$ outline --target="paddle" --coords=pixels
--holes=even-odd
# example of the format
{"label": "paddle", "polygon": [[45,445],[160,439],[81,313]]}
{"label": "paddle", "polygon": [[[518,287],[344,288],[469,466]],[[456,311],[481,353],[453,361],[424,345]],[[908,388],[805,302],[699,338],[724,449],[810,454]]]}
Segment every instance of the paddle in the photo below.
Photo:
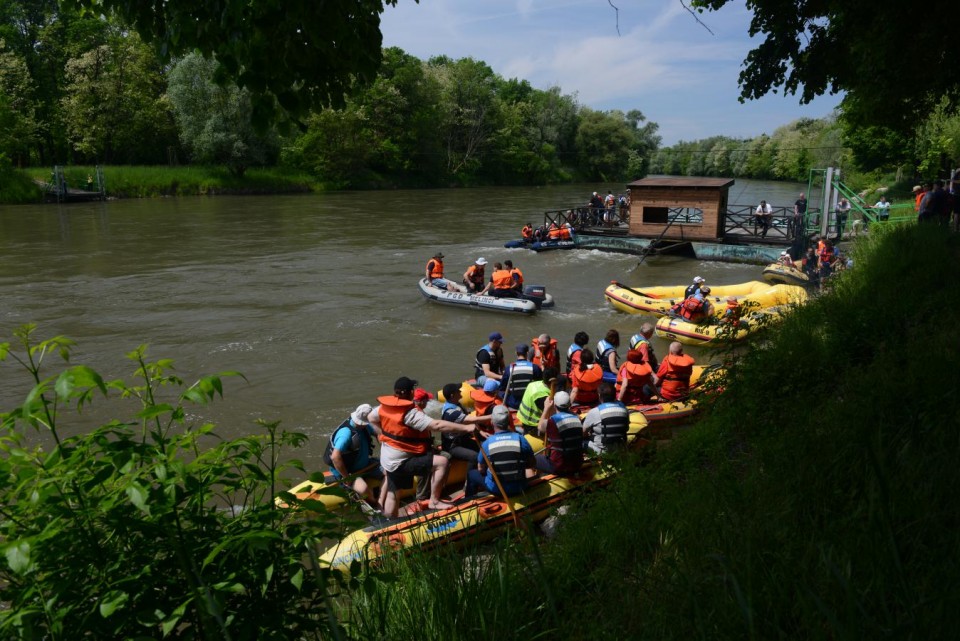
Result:
{"label": "paddle", "polygon": [[618,287],[619,287],[637,295],[647,298],[652,298],[657,299],[660,297],[653,295],[640,291],[634,289],[624,285],[615,280],[610,282]]}
{"label": "paddle", "polygon": [[518,516],[513,506],[512,500],[505,491],[492,463],[482,445],[475,431],[472,436],[479,446],[479,450],[496,485],[501,495],[504,499],[513,518],[515,526],[520,529],[520,522]]}

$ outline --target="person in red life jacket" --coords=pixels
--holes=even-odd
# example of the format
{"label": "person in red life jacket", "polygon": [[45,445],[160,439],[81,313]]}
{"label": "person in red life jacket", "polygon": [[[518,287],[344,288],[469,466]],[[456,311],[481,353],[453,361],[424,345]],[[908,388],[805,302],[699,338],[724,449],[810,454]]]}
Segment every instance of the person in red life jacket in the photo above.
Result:
{"label": "person in red life jacket", "polygon": [[477,384],[481,386],[490,378],[499,382],[505,369],[505,364],[502,349],[503,336],[500,332],[496,331],[490,334],[488,338],[489,342],[481,347],[477,352],[474,365],[474,376]]}
{"label": "person in red life jacket", "polygon": [[396,492],[399,487],[408,487],[413,476],[429,477],[430,491],[428,507],[432,509],[442,509],[452,506],[440,498],[448,468],[448,457],[434,453],[432,432],[452,432],[473,433],[476,427],[431,418],[414,404],[414,396],[417,382],[405,376],[398,378],[394,385],[394,394],[377,397],[380,405],[372,410],[368,416],[368,420],[378,433],[380,442],[380,462],[386,477],[380,496],[380,501],[384,515],[390,518],[397,516],[399,507]]}
{"label": "person in red life jacket", "polygon": [[583,425],[579,417],[570,412],[571,397],[567,392],[559,391],[551,398],[547,397],[544,402],[544,409],[538,424],[538,431],[546,443],[546,452],[536,456],[537,469],[545,473],[561,475],[575,474],[582,466],[584,458],[583,437],[584,439]]}
{"label": "person in red life jacket", "polygon": [[521,230],[522,240],[526,243],[530,243],[534,242],[534,229],[529,221]]}
{"label": "person in red life jacket", "polygon": [[436,287],[449,291],[462,292],[461,287],[444,278],[444,265],[443,260],[444,256],[441,252],[437,252],[427,263],[425,269],[425,276],[426,280]]}
{"label": "person in red life jacket", "polygon": [[829,239],[824,239],[818,252],[818,273],[821,284],[832,274],[832,266],[835,255],[835,251],[831,242]]}
{"label": "person in red life jacket", "polygon": [[655,330],[655,326],[648,322],[642,324],[638,333],[631,337],[629,344],[629,350],[638,350],[643,356],[642,362],[646,363],[655,373],[659,366],[659,362],[655,354],[654,348],[650,340],[654,334]]}
{"label": "person in red life jacket", "polygon": [[463,276],[463,283],[466,287],[468,292],[474,293],[483,291],[486,285],[485,272],[485,266],[487,262],[485,258],[479,257],[465,272]]}
{"label": "person in red life jacket", "polygon": [[667,401],[676,401],[685,399],[689,392],[690,380],[693,370],[694,360],[691,356],[684,354],[682,344],[675,341],[670,344],[669,353],[663,360],[657,373],[660,380],[660,397]]}
{"label": "person in red life jacket", "polygon": [[573,343],[569,346],[566,354],[567,374],[571,374],[575,368],[579,366],[582,351],[589,343],[589,336],[586,332],[580,331],[575,334]]}
{"label": "person in red life jacket", "polygon": [[711,290],[708,286],[702,285],[699,291],[703,296],[699,297],[696,295],[686,298],[679,306],[676,312],[680,317],[691,323],[701,323],[713,314],[713,307],[708,298]]}
{"label": "person in red life jacket", "polygon": [[619,356],[617,350],[620,343],[619,331],[615,329],[611,329],[607,331],[604,339],[598,341],[596,355],[603,371],[615,375],[619,368]]}
{"label": "person in red life jacket", "polygon": [[599,400],[598,389],[603,377],[603,371],[600,365],[596,364],[593,352],[588,348],[583,348],[580,352],[580,362],[570,373],[572,403],[585,406],[595,406]]}
{"label": "person in red life jacket", "polygon": [[742,313],[742,308],[738,300],[735,296],[728,296],[726,299],[726,307],[720,322],[724,324],[732,324],[735,328],[739,326]]}
{"label": "person in red life jacket", "polygon": [[534,381],[542,379],[542,368],[528,360],[529,346],[525,344],[517,344],[516,349],[516,361],[507,367],[500,381],[499,393],[508,408],[518,410],[527,387]]}
{"label": "person in red life jacket", "polygon": [[482,293],[491,295],[499,298],[506,297],[511,298],[516,296],[513,277],[510,270],[504,268],[500,262],[495,262],[493,271],[490,281]]}
{"label": "person in red life jacket", "polygon": [[511,260],[504,260],[504,268],[509,271],[513,280],[512,287],[516,294],[522,294],[524,281],[523,275],[520,269],[514,266]]}
{"label": "person in red life jacket", "polygon": [[616,383],[616,399],[627,405],[645,404],[651,402],[651,398],[656,392],[656,386],[659,380],[649,364],[643,362],[643,354],[638,350],[634,349],[627,352],[627,360],[619,370]]}
{"label": "person in red life jacket", "polygon": [[559,353],[557,340],[544,333],[540,335],[535,339],[531,341],[532,347],[532,354],[531,361],[543,369],[552,368],[557,368],[559,371]]}

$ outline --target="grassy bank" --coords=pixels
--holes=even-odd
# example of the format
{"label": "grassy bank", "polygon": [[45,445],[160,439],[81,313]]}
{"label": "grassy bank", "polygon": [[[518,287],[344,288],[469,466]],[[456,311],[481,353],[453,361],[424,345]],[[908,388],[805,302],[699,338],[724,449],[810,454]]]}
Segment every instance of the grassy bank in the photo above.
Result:
{"label": "grassy bank", "polygon": [[[305,192],[319,189],[320,185],[308,175],[279,168],[249,169],[242,178],[235,177],[222,167],[206,166],[108,166],[103,168],[106,190],[109,197],[126,198],[144,198],[166,196],[184,196],[230,194],[260,194]],[[29,183],[33,180],[50,181],[51,173],[49,168],[35,167],[16,172],[20,182],[27,185],[28,190],[19,190],[7,196],[5,190],[0,196],[0,202],[11,203],[38,202],[42,197],[40,190],[32,188]],[[85,166],[69,166],[64,170],[69,186],[84,188],[88,175],[95,176],[94,168]]]}
{"label": "grassy bank", "polygon": [[960,482],[960,403],[955,392],[958,352],[960,238],[926,225],[873,232],[855,251],[856,269],[846,273],[831,292],[794,313],[769,342],[743,354],[723,393],[685,437],[658,453],[649,465],[632,467],[568,519],[558,540],[540,546],[541,557],[531,553],[527,541],[502,554],[485,574],[468,573],[459,555],[430,559],[385,587],[384,594],[406,595],[403,600],[358,594],[353,616],[365,626],[376,620],[390,639],[411,636],[408,595],[426,620],[417,638],[467,639],[493,631],[506,638],[556,637],[601,639],[646,638],[772,639],[955,638],[960,630],[958,502],[954,493]]}

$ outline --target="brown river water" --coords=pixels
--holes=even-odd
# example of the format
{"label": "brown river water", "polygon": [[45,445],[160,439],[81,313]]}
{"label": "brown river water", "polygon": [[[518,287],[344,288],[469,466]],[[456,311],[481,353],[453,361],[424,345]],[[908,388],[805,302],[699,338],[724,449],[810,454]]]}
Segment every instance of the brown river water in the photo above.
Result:
{"label": "brown river water", "polygon": [[[760,279],[761,267],[669,257],[650,257],[638,268],[638,256],[578,250],[539,253],[502,247],[528,221],[538,224],[544,211],[585,204],[590,192],[623,191],[620,184],[418,191],[393,191],[274,196],[172,198],[61,205],[0,206],[0,342],[9,341],[16,326],[36,322],[40,339],[64,334],[77,342],[70,363],[89,365],[106,377],[130,379],[135,366],[124,355],[145,343],[152,359],[169,358],[187,383],[204,374],[237,370],[247,378],[227,380],[224,400],[195,410],[192,419],[216,422],[220,436],[237,437],[262,431],[255,419],[280,420],[282,427],[310,435],[311,445],[297,455],[311,468],[319,468],[326,435],[360,402],[375,402],[401,374],[417,379],[429,391],[472,376],[474,355],[492,330],[502,331],[508,360],[515,344],[547,331],[565,350],[578,330],[589,333],[592,347],[610,327],[620,331],[624,344],[646,318],[618,313],[604,301],[603,291],[613,278],[631,286],[685,284],[698,274],[714,285]],[[459,309],[425,301],[415,284],[435,251],[443,250],[448,275],[457,277],[480,255],[492,262],[509,258],[524,272],[526,283],[544,284],[557,305],[530,317]],[[803,185],[738,180],[730,191],[730,204],[756,204],[762,197],[774,205],[792,205]],[[0,410],[7,411],[22,402],[32,383],[9,359],[0,364]],[[106,418],[129,418],[135,409],[121,413],[97,401],[80,418],[72,414],[63,428],[65,435],[87,429]],[[688,349],[701,363],[710,360],[709,350]],[[666,353],[667,343],[655,338],[657,353]]]}

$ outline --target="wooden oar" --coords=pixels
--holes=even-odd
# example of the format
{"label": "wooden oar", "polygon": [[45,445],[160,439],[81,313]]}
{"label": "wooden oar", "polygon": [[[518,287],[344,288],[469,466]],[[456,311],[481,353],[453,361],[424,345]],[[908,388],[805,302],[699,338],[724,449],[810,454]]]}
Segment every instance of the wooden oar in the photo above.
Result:
{"label": "wooden oar", "polygon": [[619,287],[637,295],[647,298],[659,299],[659,296],[649,294],[629,287],[622,284],[615,280],[610,282],[618,287]]}
{"label": "wooden oar", "polygon": [[475,431],[473,437],[480,449],[479,450],[496,485],[502,497],[503,497],[512,516],[516,527],[520,529],[520,522],[517,514],[513,506],[512,500],[507,494],[504,489],[492,463],[482,445]]}

